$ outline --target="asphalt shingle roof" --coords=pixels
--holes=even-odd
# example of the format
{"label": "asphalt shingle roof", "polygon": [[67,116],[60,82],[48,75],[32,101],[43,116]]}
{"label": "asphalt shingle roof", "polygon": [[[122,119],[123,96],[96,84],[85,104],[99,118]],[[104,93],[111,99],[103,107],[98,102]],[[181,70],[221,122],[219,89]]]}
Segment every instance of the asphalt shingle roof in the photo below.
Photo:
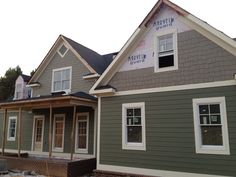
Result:
{"label": "asphalt shingle roof", "polygon": [[31,78],[31,77],[27,75],[21,74],[22,77],[25,82],[29,82]]}
{"label": "asphalt shingle roof", "polygon": [[99,74],[102,74],[103,72],[111,62],[111,56],[112,54],[105,55],[101,55],[94,51],[78,43],[67,37],[63,36],[63,37],[75,50],[95,71]]}

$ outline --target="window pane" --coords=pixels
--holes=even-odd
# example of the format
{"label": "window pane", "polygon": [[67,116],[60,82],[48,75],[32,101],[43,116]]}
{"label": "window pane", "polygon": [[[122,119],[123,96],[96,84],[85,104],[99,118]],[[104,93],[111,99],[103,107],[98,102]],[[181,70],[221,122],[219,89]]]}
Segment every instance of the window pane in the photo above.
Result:
{"label": "window pane", "polygon": [[158,37],[159,43],[159,52],[163,52],[171,50],[173,50],[173,34],[169,34],[167,35],[166,35]]}
{"label": "window pane", "polygon": [[53,91],[56,91],[61,90],[61,82],[54,82],[54,87]]}
{"label": "window pane", "polygon": [[218,104],[214,104],[210,105],[210,113],[215,114],[216,113],[220,113],[220,105]]}
{"label": "window pane", "polygon": [[209,114],[209,112],[208,105],[199,105],[199,113],[202,114]]}
{"label": "window pane", "polygon": [[133,117],[127,117],[127,125],[133,125]]}
{"label": "window pane", "polygon": [[221,126],[203,126],[201,127],[202,141],[202,145],[223,145],[222,136],[222,130]]}
{"label": "window pane", "polygon": [[70,83],[69,80],[67,81],[63,81],[62,84],[62,90],[65,90],[71,88],[69,87]]}
{"label": "window pane", "polygon": [[[77,145],[77,148],[86,149],[87,137],[87,120],[83,120],[85,121],[78,122],[78,128],[77,132],[78,130],[77,143],[78,141]],[[86,118],[85,115],[84,117]]]}
{"label": "window pane", "polygon": [[78,148],[82,149],[86,149],[86,136],[79,136],[78,147]]}
{"label": "window pane", "polygon": [[141,117],[134,117],[133,121],[134,123],[134,125],[141,125]]}
{"label": "window pane", "polygon": [[141,109],[139,107],[138,109],[134,109],[134,116],[141,116]]}
{"label": "window pane", "polygon": [[207,115],[202,115],[204,116],[200,116],[200,124],[210,124],[209,116]]}
{"label": "window pane", "polygon": [[212,115],[210,116],[211,124],[221,124],[221,116],[219,115]]}
{"label": "window pane", "polygon": [[128,142],[132,142],[141,143],[142,141],[142,127],[140,126],[128,126],[127,129],[127,133],[128,135],[127,140]]}
{"label": "window pane", "polygon": [[54,81],[61,81],[61,71],[55,71],[54,74]]}
{"label": "window pane", "polygon": [[70,80],[70,69],[65,69],[67,70],[63,70],[62,73],[62,80]]}
{"label": "window pane", "polygon": [[170,66],[174,66],[174,56],[172,53],[171,55],[163,56],[159,56],[159,68],[170,67]]}
{"label": "window pane", "polygon": [[133,109],[127,109],[127,116],[133,116]]}

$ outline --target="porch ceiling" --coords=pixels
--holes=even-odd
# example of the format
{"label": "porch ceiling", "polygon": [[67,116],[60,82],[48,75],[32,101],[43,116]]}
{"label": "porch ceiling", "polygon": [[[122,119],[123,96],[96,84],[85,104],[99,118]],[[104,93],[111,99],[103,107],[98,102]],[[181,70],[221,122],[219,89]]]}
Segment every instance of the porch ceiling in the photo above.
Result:
{"label": "porch ceiling", "polygon": [[39,97],[28,99],[20,100],[16,100],[5,102],[0,103],[0,109],[15,109],[24,108],[28,109],[41,108],[47,108],[51,106],[54,107],[58,107],[71,106],[78,105],[89,106],[93,107],[97,105],[97,101],[96,98],[92,99],[82,98],[78,96],[72,95],[64,95],[60,96],[51,96]]}

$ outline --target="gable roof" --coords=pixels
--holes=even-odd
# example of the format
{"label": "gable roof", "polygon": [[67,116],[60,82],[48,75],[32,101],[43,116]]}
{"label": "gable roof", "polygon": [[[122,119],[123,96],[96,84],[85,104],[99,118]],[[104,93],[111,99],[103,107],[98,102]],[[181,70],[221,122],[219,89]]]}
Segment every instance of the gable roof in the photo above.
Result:
{"label": "gable roof", "polygon": [[92,50],[80,44],[69,38],[62,35],[62,36],[75,50],[94,70],[99,74],[103,74],[101,73],[106,69],[107,65],[107,61],[106,60],[103,56]]}
{"label": "gable roof", "polygon": [[[98,86],[102,86],[107,85],[109,81],[113,76],[116,72],[122,59],[124,59],[124,57],[123,57],[127,52],[138,40],[145,32],[147,29],[148,24],[151,22],[154,17],[160,10],[164,5],[168,6],[168,7],[177,12],[180,16],[180,20],[184,23],[190,26],[197,31],[223,48],[229,52],[236,56],[236,42],[231,38],[220,31],[211,26],[205,22],[196,17],[180,7],[168,0],[159,0],[144,19],[122,48],[118,54],[112,62],[93,86],[88,93],[93,94],[107,93],[105,92],[96,90]],[[108,92],[114,92],[114,90],[108,89]]]}
{"label": "gable roof", "polygon": [[25,82],[29,83],[28,82],[30,81],[31,77],[27,75],[23,74],[20,75],[24,81]]}
{"label": "gable roof", "polygon": [[51,60],[52,59],[52,55],[56,52],[59,45],[63,42],[67,45],[67,46],[86,67],[92,73],[102,74],[107,67],[111,62],[113,60],[108,60],[106,56],[101,55],[94,51],[84,46],[65,36],[61,35],[59,35],[59,36],[49,51],[36,70],[29,83],[37,82],[37,80],[41,74],[45,69]]}

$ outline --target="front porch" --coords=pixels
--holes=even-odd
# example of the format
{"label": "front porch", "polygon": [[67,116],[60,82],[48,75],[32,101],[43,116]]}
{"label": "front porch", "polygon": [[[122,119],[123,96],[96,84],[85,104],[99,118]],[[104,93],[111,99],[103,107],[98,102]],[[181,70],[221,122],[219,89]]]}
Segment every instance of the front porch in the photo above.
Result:
{"label": "front porch", "polygon": [[60,177],[78,177],[88,173],[91,173],[96,167],[96,160],[95,158],[87,159],[80,159],[72,160],[64,159],[52,158],[34,157],[26,156],[19,158],[17,154],[15,156],[11,154],[10,156],[0,156],[0,159],[6,159],[7,161],[7,165],[8,169],[14,170],[16,169],[22,171],[34,171],[38,174],[47,176]]}
{"label": "front porch", "polygon": [[[0,103],[0,107],[3,113],[2,116],[2,126],[0,129],[2,133],[1,142],[1,153],[3,158],[6,158],[10,166],[15,167],[18,165],[17,169],[24,168],[25,164],[23,162],[31,164],[26,167],[34,169],[32,164],[43,164],[43,168],[47,164],[51,164],[52,169],[55,167],[65,171],[58,174],[68,174],[72,167],[76,167],[79,172],[84,170],[77,168],[83,166],[92,171],[96,166],[86,167],[87,163],[95,162],[96,150],[96,131],[97,99],[84,93],[77,92],[79,93],[68,95],[52,95],[48,96],[8,102]],[[18,158],[16,160],[23,163],[13,162],[15,157],[5,156],[7,152],[17,153]],[[28,153],[29,157],[25,158],[21,158],[21,153]],[[59,167],[63,164],[63,168]]]}

